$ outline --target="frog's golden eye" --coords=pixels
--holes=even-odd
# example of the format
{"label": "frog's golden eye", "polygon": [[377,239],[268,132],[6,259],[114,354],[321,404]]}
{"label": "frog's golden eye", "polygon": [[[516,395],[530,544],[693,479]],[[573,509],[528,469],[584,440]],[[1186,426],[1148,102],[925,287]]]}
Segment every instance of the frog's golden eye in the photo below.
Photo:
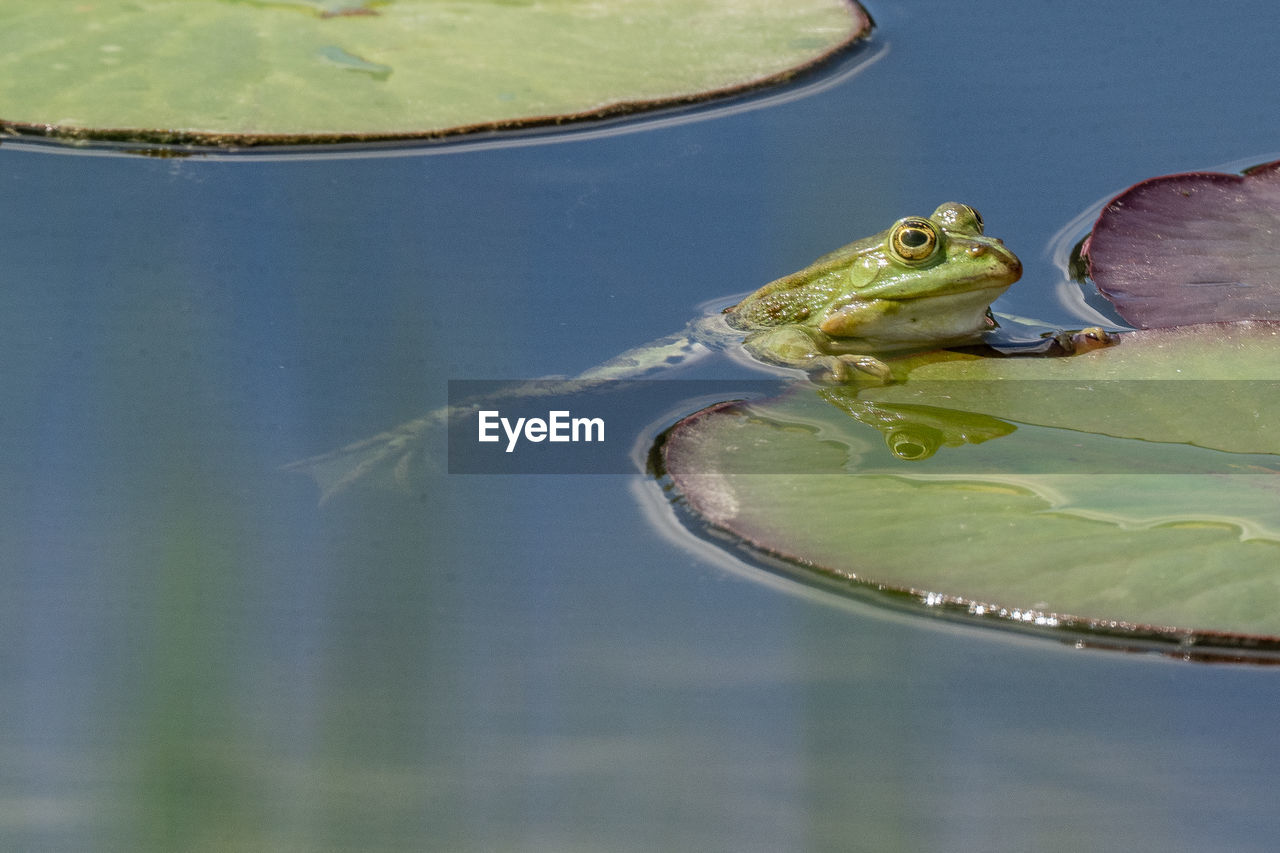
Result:
{"label": "frog's golden eye", "polygon": [[938,229],[932,222],[926,219],[912,217],[899,221],[890,232],[889,248],[896,257],[907,263],[920,263],[932,257],[940,244]]}

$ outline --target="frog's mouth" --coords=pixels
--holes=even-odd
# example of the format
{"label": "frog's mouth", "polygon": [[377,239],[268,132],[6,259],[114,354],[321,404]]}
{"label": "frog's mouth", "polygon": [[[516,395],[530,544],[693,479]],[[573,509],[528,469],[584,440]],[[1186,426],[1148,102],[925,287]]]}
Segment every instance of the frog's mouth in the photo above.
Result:
{"label": "frog's mouth", "polygon": [[930,300],[961,293],[996,290],[1003,291],[1020,279],[1023,271],[1021,261],[1014,256],[995,257],[983,268],[976,269],[970,275],[953,277],[948,281],[931,286],[926,292],[910,295],[899,295],[895,292],[902,289],[902,285],[897,281],[892,280],[874,283],[858,292],[858,299],[874,299],[903,302]]}

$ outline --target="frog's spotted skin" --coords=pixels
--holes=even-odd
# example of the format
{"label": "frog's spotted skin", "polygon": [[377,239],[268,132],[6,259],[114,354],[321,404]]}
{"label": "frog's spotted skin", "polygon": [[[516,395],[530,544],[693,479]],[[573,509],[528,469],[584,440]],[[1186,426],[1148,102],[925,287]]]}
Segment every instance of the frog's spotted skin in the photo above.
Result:
{"label": "frog's spotted skin", "polygon": [[888,378],[888,368],[869,353],[974,342],[994,326],[988,306],[1021,276],[1021,262],[999,239],[984,236],[982,218],[973,208],[955,202],[941,205],[931,216],[902,218],[884,232],[850,244],[824,256],[806,268],[764,286],[725,312],[729,326],[748,333],[743,345],[757,360],[805,370],[819,381],[838,382]]}

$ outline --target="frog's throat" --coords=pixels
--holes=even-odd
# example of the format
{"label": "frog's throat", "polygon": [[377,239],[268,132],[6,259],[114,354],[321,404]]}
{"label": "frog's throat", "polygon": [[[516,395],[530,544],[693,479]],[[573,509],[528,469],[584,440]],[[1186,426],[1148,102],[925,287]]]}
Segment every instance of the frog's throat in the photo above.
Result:
{"label": "frog's throat", "polygon": [[1009,284],[996,284],[988,287],[947,294],[909,299],[880,298],[857,302],[837,309],[826,316],[818,326],[821,331],[832,338],[855,338],[889,346],[906,346],[957,341],[977,338],[990,329],[988,310],[991,303],[1008,288]]}

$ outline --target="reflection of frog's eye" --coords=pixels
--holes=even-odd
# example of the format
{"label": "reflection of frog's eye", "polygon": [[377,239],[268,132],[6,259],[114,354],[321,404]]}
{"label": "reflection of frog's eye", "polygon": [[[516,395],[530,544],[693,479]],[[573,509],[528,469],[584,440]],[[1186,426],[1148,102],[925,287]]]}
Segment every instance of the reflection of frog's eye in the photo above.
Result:
{"label": "reflection of frog's eye", "polygon": [[896,224],[891,233],[889,242],[892,253],[900,259],[909,263],[918,263],[928,259],[933,255],[939,244],[939,236],[936,226],[928,220],[919,218],[907,218]]}
{"label": "reflection of frog's eye", "polygon": [[885,434],[885,441],[893,455],[902,461],[917,461],[930,458],[943,443],[946,436],[939,430],[922,424],[908,424],[906,426]]}

